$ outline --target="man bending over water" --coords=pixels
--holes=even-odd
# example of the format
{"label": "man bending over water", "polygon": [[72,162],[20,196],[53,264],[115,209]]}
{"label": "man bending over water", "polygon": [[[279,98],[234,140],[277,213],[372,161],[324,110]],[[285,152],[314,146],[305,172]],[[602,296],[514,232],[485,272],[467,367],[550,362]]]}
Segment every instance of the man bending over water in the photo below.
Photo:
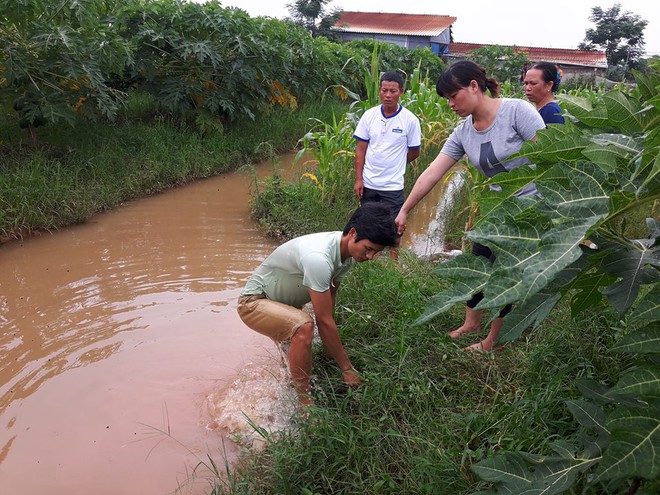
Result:
{"label": "man bending over water", "polygon": [[242,292],[238,302],[238,313],[245,324],[252,329],[271,338],[278,343],[290,343],[288,354],[289,365],[295,389],[302,406],[311,405],[310,380],[312,361],[312,342],[314,334],[314,323],[311,315],[302,310],[303,305],[311,301],[319,333],[326,351],[336,362],[341,369],[344,382],[348,387],[359,386],[361,382],[342,345],[333,313],[336,300],[336,293],[340,283],[354,263],[370,260],[385,247],[394,247],[399,237],[395,223],[388,208],[378,203],[368,203],[357,209],[343,231],[315,233],[295,238],[279,246],[253,273]]}

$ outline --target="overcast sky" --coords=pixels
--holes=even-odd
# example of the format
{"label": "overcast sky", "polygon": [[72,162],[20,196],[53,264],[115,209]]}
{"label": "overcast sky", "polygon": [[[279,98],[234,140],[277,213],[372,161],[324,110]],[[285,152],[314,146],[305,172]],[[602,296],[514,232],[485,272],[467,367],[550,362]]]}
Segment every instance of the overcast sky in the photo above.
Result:
{"label": "overcast sky", "polygon": [[[593,6],[599,6],[605,10],[617,3],[621,4],[623,11],[629,11],[648,21],[644,34],[647,55],[660,55],[660,2],[656,0],[541,0],[470,0],[447,2],[432,0],[334,0],[329,6],[351,11],[406,13],[449,15],[458,18],[453,27],[454,41],[557,48],[576,48],[584,39],[586,30],[595,25],[588,20]],[[286,5],[294,0],[219,0],[224,7],[234,6],[245,10],[252,16],[266,16],[284,18],[289,15]],[[194,0],[202,3],[206,0]]]}

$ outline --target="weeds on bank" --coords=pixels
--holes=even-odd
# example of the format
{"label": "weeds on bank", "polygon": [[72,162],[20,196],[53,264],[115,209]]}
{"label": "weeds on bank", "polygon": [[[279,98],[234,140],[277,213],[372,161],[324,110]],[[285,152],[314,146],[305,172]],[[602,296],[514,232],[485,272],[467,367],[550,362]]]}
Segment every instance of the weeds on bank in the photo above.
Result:
{"label": "weeds on bank", "polygon": [[11,109],[5,109],[0,116],[0,133],[3,137],[0,152],[2,163],[0,170],[0,240],[40,230],[50,230],[81,222],[98,212],[109,209],[127,200],[145,196],[195,180],[235,169],[244,164],[261,160],[269,156],[261,143],[269,143],[276,153],[293,150],[299,137],[307,131],[310,116],[329,118],[333,112],[342,111],[347,105],[330,100],[317,104],[302,106],[296,111],[276,110],[255,122],[249,121],[237,122],[229,128],[209,134],[199,132],[194,122],[163,116],[154,116],[151,104],[143,95],[136,95],[125,112],[116,123],[79,121],[76,126],[52,125],[39,128],[39,144],[36,148],[28,145],[15,123]]}
{"label": "weeds on bank", "polygon": [[472,340],[453,341],[444,334],[461,323],[464,309],[458,307],[426,326],[412,326],[432,295],[443,288],[444,282],[432,273],[433,265],[419,261],[411,252],[402,251],[397,264],[386,255],[355,267],[338,292],[338,320],[343,341],[355,367],[361,372],[365,384],[359,390],[345,390],[336,366],[322,357],[321,349],[315,349],[314,367],[322,392],[316,398],[315,420],[302,426],[300,434],[286,435],[263,451],[248,457],[240,468],[215,485],[214,494],[468,494],[486,486],[470,470],[471,465],[504,449],[543,453],[554,435],[571,433],[575,425],[564,401],[577,394],[571,383],[578,376],[605,380],[623,364],[621,357],[605,352],[613,336],[605,323],[613,314],[591,314],[574,323],[567,308],[560,308],[540,329],[495,354],[470,354],[461,349]]}

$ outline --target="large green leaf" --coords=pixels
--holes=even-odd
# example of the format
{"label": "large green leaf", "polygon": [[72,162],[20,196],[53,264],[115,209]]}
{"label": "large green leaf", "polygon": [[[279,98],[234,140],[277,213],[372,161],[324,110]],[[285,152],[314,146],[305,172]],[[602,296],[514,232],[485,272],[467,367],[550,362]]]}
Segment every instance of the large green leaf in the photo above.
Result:
{"label": "large green leaf", "polygon": [[656,321],[646,326],[632,331],[616,345],[611,349],[615,352],[621,352],[647,354],[660,354],[660,322]]}
{"label": "large green leaf", "polygon": [[583,150],[583,154],[587,159],[595,164],[605,172],[610,173],[616,170],[619,165],[627,163],[642,153],[643,147],[639,142],[639,140],[625,135],[617,134],[598,134],[590,138],[591,143]]}
{"label": "large green leaf", "polygon": [[542,291],[533,296],[526,303],[521,306],[514,306],[512,311],[504,318],[502,327],[498,337],[498,342],[507,342],[512,341],[520,337],[529,328],[537,328],[550,313],[560,299],[562,294],[556,292],[554,293]]}
{"label": "large green leaf", "polygon": [[616,394],[620,393],[627,394],[638,394],[642,396],[657,396],[660,398],[659,390],[660,392],[660,366],[650,363],[646,363],[627,372],[622,376],[617,384],[611,389],[610,394]]}
{"label": "large green leaf", "polygon": [[527,220],[521,220],[517,221],[507,214],[499,221],[480,224],[467,233],[467,237],[471,240],[488,246],[497,256],[497,264],[507,267],[514,267],[523,264],[534,256],[538,250],[538,245],[543,233],[540,229],[540,225]]}
{"label": "large green leaf", "polygon": [[584,148],[589,145],[589,140],[579,133],[578,134],[570,124],[565,126],[554,126],[538,131],[536,135],[536,142],[532,141],[528,141],[524,143],[520,151],[516,154],[512,155],[512,158],[519,157],[526,157],[533,163],[537,165],[548,164],[553,164],[559,162],[574,162],[581,159]]}
{"label": "large green leaf", "polygon": [[472,466],[473,471],[481,478],[494,484],[495,491],[479,493],[527,495],[552,495],[562,493],[573,484],[577,475],[592,466],[595,461],[589,459],[567,458],[563,456],[541,456],[523,453],[507,453],[488,459],[484,460]]}
{"label": "large green leaf", "polygon": [[571,295],[571,313],[573,318],[585,310],[598,304],[604,297],[600,288],[608,286],[615,282],[616,278],[611,275],[598,271],[585,271],[568,287],[577,291]]}
{"label": "large green leaf", "polygon": [[540,172],[529,167],[524,166],[507,173],[498,174],[496,183],[503,190],[499,191],[490,190],[479,196],[478,200],[479,208],[479,216],[475,221],[475,226],[485,222],[494,221],[501,222],[500,216],[505,215],[515,217],[535,205],[537,199],[526,197],[517,197],[516,194],[523,186],[533,181],[539,176]]}
{"label": "large green leaf", "polygon": [[627,245],[611,242],[604,239],[596,240],[599,247],[609,250],[609,254],[602,260],[601,268],[606,272],[619,278],[618,282],[607,288],[604,292],[614,307],[622,314],[632,305],[637,297],[641,285],[653,283],[660,281],[660,274],[657,269],[660,265],[660,246],[649,246],[652,240],[637,240]]}
{"label": "large green leaf", "polygon": [[594,108],[589,100],[585,98],[571,95],[559,95],[557,99],[561,102],[562,106],[574,117],[584,124],[595,128],[611,126],[606,108],[602,106]]}
{"label": "large green leaf", "polygon": [[642,108],[639,102],[632,99],[626,95],[619,91],[609,91],[603,98],[610,123],[614,125],[627,134],[636,134],[642,132],[644,128],[644,124],[640,113]]}
{"label": "large green leaf", "polygon": [[660,284],[656,284],[650,292],[643,297],[639,304],[634,310],[631,315],[631,320],[634,322],[655,322],[660,321]]}
{"label": "large green leaf", "polygon": [[581,400],[574,400],[566,402],[567,406],[575,418],[582,426],[599,434],[609,434],[609,432],[606,424],[607,420],[605,413],[602,407],[587,401]]}
{"label": "large green leaf", "polygon": [[637,88],[640,93],[642,100],[646,101],[650,100],[658,95],[658,86],[660,86],[660,75],[656,73],[645,73],[637,71],[632,71],[637,84]]}
{"label": "large green leaf", "polygon": [[620,404],[635,407],[646,406],[647,403],[634,394],[625,393],[613,393],[610,388],[597,381],[590,379],[579,379],[574,382],[584,397],[600,404]]}
{"label": "large green leaf", "polygon": [[440,277],[454,282],[453,286],[447,290],[434,295],[431,299],[424,313],[414,322],[415,326],[429,321],[455,304],[469,300],[474,294],[482,290],[489,279],[492,267],[489,261],[483,257],[470,254],[463,254],[439,266],[433,271]]}
{"label": "large green leaf", "polygon": [[575,219],[565,222],[545,233],[539,245],[539,255],[532,259],[524,268],[522,284],[520,286],[520,300],[526,300],[547,286],[559,273],[578,259],[583,254],[579,246],[583,239],[587,230],[597,221],[597,217],[588,217],[579,220]]}
{"label": "large green leaf", "polygon": [[595,481],[625,478],[639,477],[652,480],[660,476],[660,408],[657,401],[644,408],[617,408],[611,414],[607,425],[610,432],[610,444],[597,470]]}

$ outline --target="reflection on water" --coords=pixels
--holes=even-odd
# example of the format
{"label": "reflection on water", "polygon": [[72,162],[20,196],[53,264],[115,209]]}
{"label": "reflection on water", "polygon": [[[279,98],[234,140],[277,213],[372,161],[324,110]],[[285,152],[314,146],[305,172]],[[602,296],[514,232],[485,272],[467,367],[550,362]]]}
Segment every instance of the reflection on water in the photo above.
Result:
{"label": "reflection on water", "polygon": [[[235,302],[247,277],[276,244],[262,236],[248,216],[246,175],[227,174],[131,203],[81,225],[52,234],[0,245],[0,486],[17,494],[46,493],[64,495],[93,492],[97,495],[169,493],[182,483],[181,493],[205,493],[209,486],[205,479],[189,484],[194,467],[210,453],[214,458],[234,458],[237,451],[227,432],[250,434],[244,421],[246,413],[277,430],[293,405],[286,377],[282,376],[276,349],[269,339],[246,329],[236,314]],[[439,206],[435,193],[417,207],[408,229],[413,248],[420,254],[429,253],[432,238],[425,233]],[[292,155],[280,162],[288,168]],[[263,166],[259,173],[269,173],[270,166]]]}
{"label": "reflection on water", "polygon": [[246,329],[235,314],[234,303],[248,275],[275,245],[260,234],[248,216],[246,177],[237,173],[215,178],[132,203],[76,227],[0,247],[0,328],[0,484],[16,493],[72,493],[123,494],[168,493],[187,480],[198,460],[219,449],[223,439],[219,432],[206,428],[205,395],[229,381],[248,360],[267,355],[274,348],[268,339]]}

